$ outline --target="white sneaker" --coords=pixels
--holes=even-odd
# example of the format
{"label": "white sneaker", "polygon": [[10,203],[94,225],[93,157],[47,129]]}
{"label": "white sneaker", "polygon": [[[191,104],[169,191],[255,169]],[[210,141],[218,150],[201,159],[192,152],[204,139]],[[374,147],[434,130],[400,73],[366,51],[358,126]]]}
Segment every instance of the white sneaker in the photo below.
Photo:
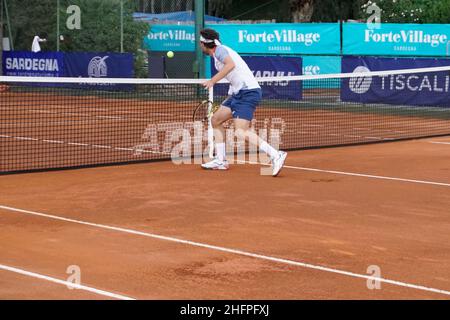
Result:
{"label": "white sneaker", "polygon": [[287,157],[287,153],[282,151],[279,151],[278,156],[277,158],[272,160],[273,177],[276,177],[281,171],[284,165],[285,161]]}
{"label": "white sneaker", "polygon": [[227,160],[221,161],[219,159],[215,158],[211,161],[201,165],[203,169],[210,170],[228,170],[229,168],[229,164]]}

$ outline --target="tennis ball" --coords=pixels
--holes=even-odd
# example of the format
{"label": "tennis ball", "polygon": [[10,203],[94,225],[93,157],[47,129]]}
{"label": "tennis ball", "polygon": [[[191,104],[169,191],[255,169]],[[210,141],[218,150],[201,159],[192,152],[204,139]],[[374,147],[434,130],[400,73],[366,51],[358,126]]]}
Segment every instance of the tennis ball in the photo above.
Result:
{"label": "tennis ball", "polygon": [[173,58],[174,56],[174,52],[172,51],[168,51],[167,54],[168,59],[169,58]]}

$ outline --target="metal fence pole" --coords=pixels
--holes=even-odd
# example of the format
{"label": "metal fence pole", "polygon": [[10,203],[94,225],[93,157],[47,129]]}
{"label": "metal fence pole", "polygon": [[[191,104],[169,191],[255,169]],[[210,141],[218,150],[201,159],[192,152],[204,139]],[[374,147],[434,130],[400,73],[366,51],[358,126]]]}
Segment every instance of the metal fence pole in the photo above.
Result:
{"label": "metal fence pole", "polygon": [[120,20],[120,30],[121,28],[120,37],[120,49],[122,54],[124,51],[124,5],[123,0],[121,0],[120,3],[120,16],[121,14]]}
{"label": "metal fence pole", "polygon": [[59,53],[60,49],[60,0],[57,0],[57,40],[56,38],[57,50]]}
{"label": "metal fence pole", "polygon": [[9,40],[10,46],[12,51],[14,51],[14,44],[12,36],[11,25],[10,21],[8,8],[6,0],[4,0],[4,10],[6,15],[6,19],[8,27]]}
{"label": "metal fence pole", "polygon": [[194,74],[195,72],[198,78],[205,78],[205,68],[203,56],[203,53],[200,47],[199,38],[199,34],[200,30],[204,28],[205,24],[204,22],[205,8],[205,0],[195,0],[195,19],[196,17],[195,26],[195,37],[196,41],[195,45],[196,53],[196,60],[194,63]]}

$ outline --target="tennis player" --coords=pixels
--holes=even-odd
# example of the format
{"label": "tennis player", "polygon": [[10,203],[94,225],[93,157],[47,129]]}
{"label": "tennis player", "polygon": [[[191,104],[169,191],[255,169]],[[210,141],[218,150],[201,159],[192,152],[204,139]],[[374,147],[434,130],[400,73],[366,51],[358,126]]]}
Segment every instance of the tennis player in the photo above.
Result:
{"label": "tennis player", "polygon": [[226,156],[226,148],[224,140],[225,133],[224,123],[233,117],[236,134],[239,138],[248,140],[252,144],[257,146],[270,157],[272,164],[272,175],[277,176],[283,167],[287,156],[286,152],[276,150],[265,141],[260,138],[250,127],[255,110],[262,98],[262,90],[245,61],[234,50],[220,43],[219,35],[215,30],[207,28],[200,31],[200,44],[203,52],[208,55],[214,58],[216,68],[218,72],[213,78],[203,83],[203,86],[208,89],[213,87],[217,82],[224,78],[228,80],[230,84],[229,91],[229,97],[223,102],[218,110],[214,114],[211,120],[214,131],[216,157],[211,161],[202,165],[203,169],[218,170],[227,170],[229,166]]}

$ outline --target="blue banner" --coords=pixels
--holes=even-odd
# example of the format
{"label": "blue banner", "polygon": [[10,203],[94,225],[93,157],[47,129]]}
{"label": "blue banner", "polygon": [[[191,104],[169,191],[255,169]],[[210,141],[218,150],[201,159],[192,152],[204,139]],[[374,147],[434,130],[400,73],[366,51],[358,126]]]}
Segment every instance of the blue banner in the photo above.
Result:
{"label": "blue banner", "polygon": [[450,56],[450,24],[404,24],[382,23],[379,29],[369,28],[367,23],[344,23],[343,28],[343,55],[385,55],[408,56]]}
{"label": "blue banner", "polygon": [[450,72],[416,73],[368,77],[366,76],[357,76],[357,73],[364,72],[387,70],[394,70],[446,66],[450,66],[450,60],[442,59],[383,58],[357,57],[344,57],[342,61],[342,72],[347,73],[355,73],[355,77],[343,79],[341,86],[341,97],[342,101],[358,102],[365,103],[378,103],[400,105],[450,107]]}
{"label": "blue banner", "polygon": [[[219,32],[222,42],[240,53],[257,54],[340,54],[340,27],[338,23],[285,23],[279,24],[272,23],[268,24],[219,24],[207,25]],[[158,51],[195,51],[195,31],[194,26],[184,25],[152,25],[147,36],[144,40],[144,47],[149,50]]]}
{"label": "blue banner", "polygon": [[[242,57],[249,67],[255,77],[261,78],[266,77],[275,77],[301,75],[302,69],[302,58],[283,57],[243,56]],[[278,82],[261,82],[260,84],[263,91],[263,99],[302,100],[302,83],[299,81],[292,81],[290,82],[284,81]],[[229,85],[216,85],[214,91],[215,95],[219,96],[223,96],[227,95]],[[212,68],[212,74],[214,75],[218,72],[213,65]],[[215,64],[213,60],[211,64]]]}
{"label": "blue banner", "polygon": [[58,77],[64,74],[64,57],[63,53],[57,52],[44,52],[36,53],[24,51],[3,51],[3,75],[8,76],[44,77]]}
{"label": "blue banner", "polygon": [[[128,53],[79,53],[68,53],[64,54],[65,72],[64,76],[69,77],[105,78],[134,78],[134,72],[133,55]],[[131,89],[130,85],[123,84],[119,85],[101,84],[87,84],[82,87],[107,89],[109,90],[114,88],[119,89]]]}
{"label": "blue banner", "polygon": [[134,77],[133,55],[129,53],[84,53],[81,52],[77,53],[67,53],[64,55],[65,69],[65,76],[68,77],[115,78],[130,78]]}

